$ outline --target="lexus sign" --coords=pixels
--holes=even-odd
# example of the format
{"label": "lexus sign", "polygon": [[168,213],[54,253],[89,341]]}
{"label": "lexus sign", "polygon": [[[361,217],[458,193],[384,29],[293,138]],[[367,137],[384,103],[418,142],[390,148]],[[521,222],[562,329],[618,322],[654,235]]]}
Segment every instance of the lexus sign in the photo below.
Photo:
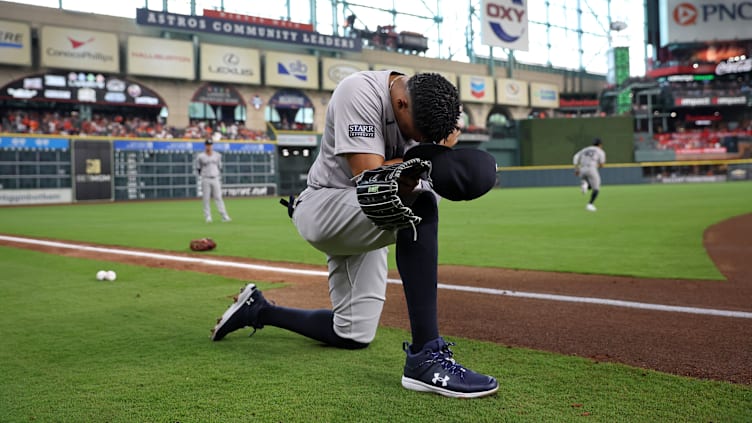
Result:
{"label": "lexus sign", "polygon": [[661,32],[661,45],[680,43],[752,39],[752,0],[660,0]]}
{"label": "lexus sign", "polygon": [[203,43],[200,45],[201,51],[201,71],[200,76],[201,80],[208,81],[224,82],[246,84],[260,84],[260,59],[258,50],[238,47],[218,45]]}

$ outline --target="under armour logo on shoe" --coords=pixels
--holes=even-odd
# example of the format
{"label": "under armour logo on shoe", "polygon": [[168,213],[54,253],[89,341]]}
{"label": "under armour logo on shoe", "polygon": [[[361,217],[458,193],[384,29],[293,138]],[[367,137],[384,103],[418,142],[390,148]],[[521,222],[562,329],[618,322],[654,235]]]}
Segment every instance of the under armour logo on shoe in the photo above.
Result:
{"label": "under armour logo on shoe", "polygon": [[251,297],[249,297],[248,300],[245,301],[246,305],[251,306],[252,304],[255,300]]}
{"label": "under armour logo on shoe", "polygon": [[437,385],[439,381],[443,385],[441,386],[446,387],[448,382],[450,378],[450,376],[445,376],[442,378],[440,377],[440,373],[434,373],[434,378],[433,376],[432,382]]}

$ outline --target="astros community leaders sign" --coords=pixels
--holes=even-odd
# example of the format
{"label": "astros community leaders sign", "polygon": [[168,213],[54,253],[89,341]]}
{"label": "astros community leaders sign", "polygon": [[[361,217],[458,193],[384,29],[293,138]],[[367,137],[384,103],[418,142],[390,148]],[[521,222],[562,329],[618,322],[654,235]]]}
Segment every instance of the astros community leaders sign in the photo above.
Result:
{"label": "astros community leaders sign", "polygon": [[137,10],[136,24],[194,32],[196,31],[219,35],[238,36],[259,40],[269,41],[300,45],[324,49],[352,51],[362,51],[362,41],[357,38],[349,38],[325,35],[314,32],[292,29],[280,28],[203,16],[182,15],[173,13],[153,11],[141,8]]}

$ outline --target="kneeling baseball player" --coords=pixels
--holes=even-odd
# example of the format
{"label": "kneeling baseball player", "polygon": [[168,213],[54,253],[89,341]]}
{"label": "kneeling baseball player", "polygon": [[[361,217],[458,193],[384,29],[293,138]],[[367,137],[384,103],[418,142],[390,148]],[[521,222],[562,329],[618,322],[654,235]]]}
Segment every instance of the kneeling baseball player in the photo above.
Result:
{"label": "kneeling baseball player", "polygon": [[212,330],[211,340],[219,341],[231,332],[246,327],[260,329],[267,325],[283,328],[335,347],[349,349],[366,348],[375,337],[385,298],[387,281],[387,246],[396,243],[396,261],[403,284],[410,322],[412,342],[403,344],[406,360],[401,384],[407,389],[435,393],[451,397],[474,398],[493,394],[499,389],[495,377],[474,372],[455,361],[450,345],[439,334],[437,310],[438,224],[438,196],[454,201],[475,199],[489,191],[496,182],[496,163],[492,156],[480,150],[452,149],[459,135],[457,123],[461,110],[457,89],[442,76],[432,73],[420,73],[410,77],[392,71],[363,71],[345,78],[333,93],[328,108],[320,152],[308,174],[307,187],[289,207],[289,213],[300,235],[313,246],[327,255],[330,297],[334,309],[308,310],[287,308],[269,303],[253,283],[246,285]]}

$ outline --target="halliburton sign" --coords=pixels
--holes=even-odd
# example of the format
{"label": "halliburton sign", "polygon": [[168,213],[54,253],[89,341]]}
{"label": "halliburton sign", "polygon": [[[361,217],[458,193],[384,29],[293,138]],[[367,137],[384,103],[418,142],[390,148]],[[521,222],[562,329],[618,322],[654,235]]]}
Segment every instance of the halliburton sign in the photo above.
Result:
{"label": "halliburton sign", "polygon": [[661,30],[661,45],[679,43],[752,39],[752,1],[704,0],[661,0],[660,4]]}

